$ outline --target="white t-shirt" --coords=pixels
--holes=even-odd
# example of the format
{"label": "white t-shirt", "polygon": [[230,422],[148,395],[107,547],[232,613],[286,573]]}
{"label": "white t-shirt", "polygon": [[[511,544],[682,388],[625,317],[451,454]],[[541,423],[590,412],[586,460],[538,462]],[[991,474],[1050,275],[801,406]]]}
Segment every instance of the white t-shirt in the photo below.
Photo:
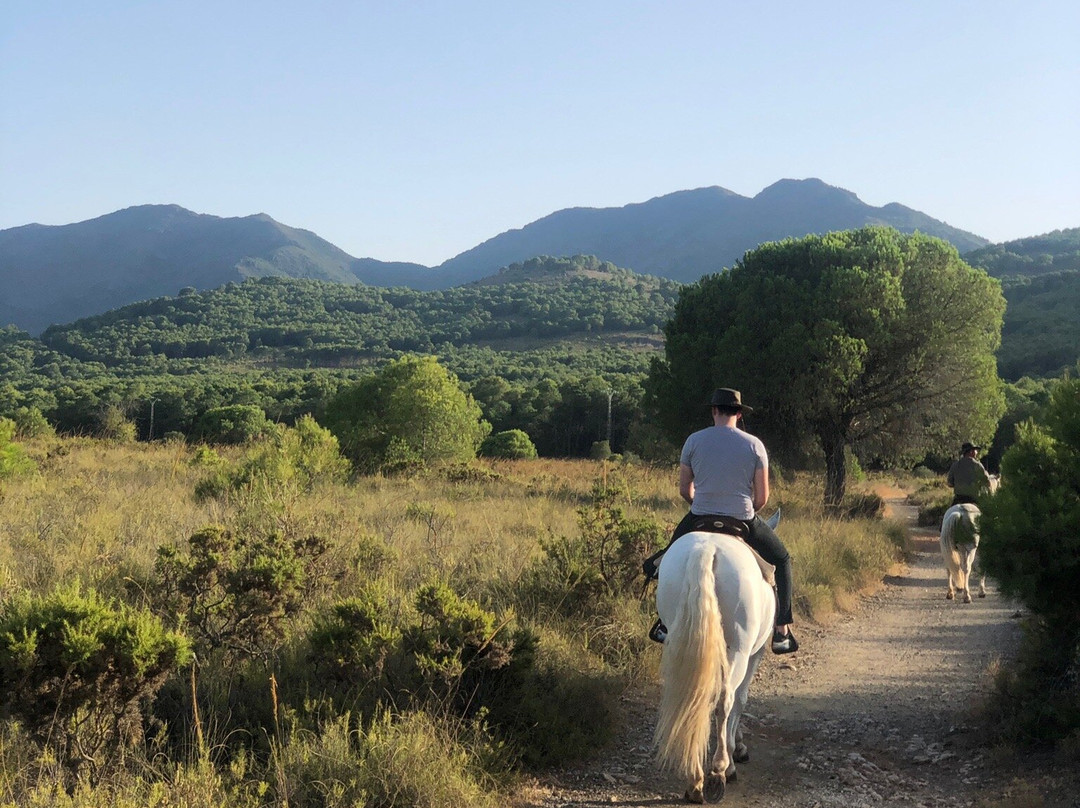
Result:
{"label": "white t-shirt", "polygon": [[726,426],[713,426],[692,433],[682,447],[680,462],[692,468],[695,493],[690,510],[694,515],[725,515],[749,520],[754,517],[753,488],[755,474],[758,469],[768,470],[768,460],[764,445],[760,439],[739,429]]}

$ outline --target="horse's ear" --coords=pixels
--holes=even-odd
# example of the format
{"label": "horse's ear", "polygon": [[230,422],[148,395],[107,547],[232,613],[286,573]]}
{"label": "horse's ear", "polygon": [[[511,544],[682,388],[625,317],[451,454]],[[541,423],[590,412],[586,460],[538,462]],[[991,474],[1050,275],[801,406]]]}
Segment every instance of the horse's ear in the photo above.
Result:
{"label": "horse's ear", "polygon": [[779,523],[781,518],[781,509],[778,507],[776,511],[765,521],[771,529],[775,530]]}

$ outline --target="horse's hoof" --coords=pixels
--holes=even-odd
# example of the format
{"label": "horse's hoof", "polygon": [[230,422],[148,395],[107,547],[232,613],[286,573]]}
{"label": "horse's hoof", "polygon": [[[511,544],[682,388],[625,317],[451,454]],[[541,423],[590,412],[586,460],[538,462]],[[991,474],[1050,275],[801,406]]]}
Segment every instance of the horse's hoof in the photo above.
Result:
{"label": "horse's hoof", "polygon": [[979,598],[985,598],[986,596],[986,592],[979,592],[978,595]]}
{"label": "horse's hoof", "polygon": [[946,600],[953,600],[954,598],[954,593],[950,591],[951,592],[947,592],[946,596]]}
{"label": "horse's hoof", "polygon": [[965,603],[971,603],[972,601],[970,594],[965,594],[963,601]]}
{"label": "horse's hoof", "polygon": [[726,786],[724,775],[711,773],[706,778],[705,782],[704,797],[707,802],[712,803],[716,803],[724,798]]}
{"label": "horse's hoof", "polygon": [[750,758],[747,746],[743,743],[737,743],[732,751],[732,761],[735,763],[744,763],[748,762]]}
{"label": "horse's hoof", "polygon": [[693,789],[687,789],[683,796],[686,802],[697,804],[702,804],[705,800],[704,796],[700,788],[695,788]]}

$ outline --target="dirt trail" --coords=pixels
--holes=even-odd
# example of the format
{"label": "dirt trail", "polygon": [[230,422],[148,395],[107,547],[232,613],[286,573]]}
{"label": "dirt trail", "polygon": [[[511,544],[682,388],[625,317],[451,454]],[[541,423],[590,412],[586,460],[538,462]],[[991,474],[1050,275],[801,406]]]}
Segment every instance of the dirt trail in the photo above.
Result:
{"label": "dirt trail", "polygon": [[[1004,761],[979,743],[968,713],[988,686],[992,664],[1015,653],[1020,633],[1018,607],[1001,599],[990,585],[988,597],[968,604],[944,600],[946,581],[935,531],[914,528],[915,509],[904,503],[902,491],[885,492],[890,516],[911,525],[916,550],[906,567],[886,579],[880,590],[864,599],[857,612],[827,627],[797,626],[801,649],[789,658],[769,655],[752,687],[744,727],[752,760],[739,766],[737,781],[730,784],[723,805],[786,808],[888,805],[940,808],[1011,803],[1008,794],[1016,790],[1012,761]],[[639,806],[682,804],[683,785],[657,773],[648,754],[657,697],[654,689],[626,700],[630,719],[620,742],[604,759],[550,775],[523,796],[522,808],[616,805]],[[1057,805],[1052,798],[1030,804]]]}

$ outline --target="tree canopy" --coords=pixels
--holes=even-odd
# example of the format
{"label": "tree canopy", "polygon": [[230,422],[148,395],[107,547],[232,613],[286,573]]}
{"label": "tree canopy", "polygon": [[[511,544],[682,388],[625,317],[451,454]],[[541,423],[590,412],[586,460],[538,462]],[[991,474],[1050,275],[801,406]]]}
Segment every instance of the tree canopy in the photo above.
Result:
{"label": "tree canopy", "polygon": [[490,424],[483,420],[480,408],[472,397],[462,390],[455,376],[447,371],[431,356],[407,356],[390,363],[373,375],[342,391],[328,402],[324,422],[338,439],[344,454],[361,470],[373,471],[385,466],[388,460],[407,458],[427,464],[473,459],[481,442],[490,432]]}
{"label": "tree canopy", "polygon": [[[1002,458],[1002,486],[995,495],[982,504],[980,562],[986,571],[999,582],[1003,595],[1017,597],[1036,614],[1046,619],[1057,636],[1067,635],[1074,649],[1080,642],[1080,593],[1075,586],[1080,570],[1080,379],[1062,380],[1051,389],[1049,405],[1039,421],[1031,420],[1019,425],[1017,440]],[[1071,653],[1062,652],[1062,658],[1076,659]]]}
{"label": "tree canopy", "polygon": [[866,464],[917,461],[929,451],[967,439],[988,442],[1005,405],[993,357],[999,343],[1005,302],[998,281],[964,263],[953,246],[939,239],[879,226],[765,244],[750,252],[729,271],[707,277],[683,289],[666,329],[665,359],[655,359],[646,385],[649,405],[672,439],[683,439],[690,428],[708,423],[705,403],[714,386],[737,387],[755,410],[748,428],[764,437],[772,452],[784,458],[815,447],[825,456],[827,504],[838,504],[844,495],[846,458],[849,451]]}

